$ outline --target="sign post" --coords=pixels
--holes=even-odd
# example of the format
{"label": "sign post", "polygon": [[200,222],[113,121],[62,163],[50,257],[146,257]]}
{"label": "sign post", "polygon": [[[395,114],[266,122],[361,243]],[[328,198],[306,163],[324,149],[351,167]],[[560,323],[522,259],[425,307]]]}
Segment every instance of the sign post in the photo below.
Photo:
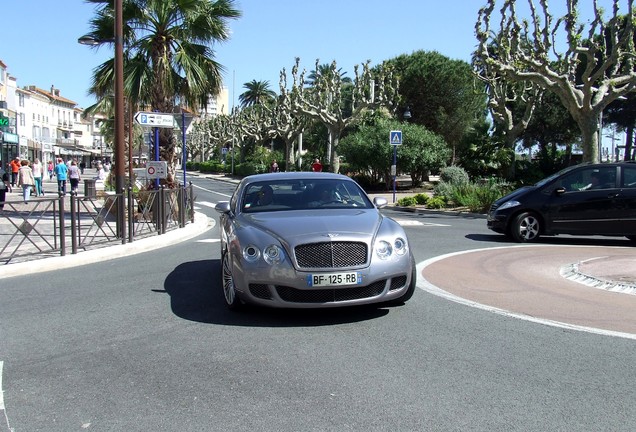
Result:
{"label": "sign post", "polygon": [[[158,128],[175,128],[176,125],[174,115],[170,113],[144,112],[137,112],[134,117],[135,122],[142,126],[155,128],[155,160],[159,162],[159,137]],[[158,190],[159,184],[159,177],[155,177],[155,186]]]}
{"label": "sign post", "polygon": [[393,163],[391,167],[391,174],[393,177],[393,203],[397,202],[396,201],[396,187],[397,179],[396,181],[397,173],[397,147],[402,144],[402,130],[394,130],[390,132],[389,139],[390,143],[393,147]]}

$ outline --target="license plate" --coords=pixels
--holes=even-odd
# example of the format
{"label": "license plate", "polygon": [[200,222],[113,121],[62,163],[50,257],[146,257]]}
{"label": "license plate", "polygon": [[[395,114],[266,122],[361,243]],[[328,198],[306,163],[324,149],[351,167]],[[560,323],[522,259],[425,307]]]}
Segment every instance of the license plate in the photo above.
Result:
{"label": "license plate", "polygon": [[361,275],[357,272],[346,272],[344,273],[330,273],[312,274],[307,276],[307,280],[308,286],[312,287],[333,286],[353,285],[360,284],[362,280]]}

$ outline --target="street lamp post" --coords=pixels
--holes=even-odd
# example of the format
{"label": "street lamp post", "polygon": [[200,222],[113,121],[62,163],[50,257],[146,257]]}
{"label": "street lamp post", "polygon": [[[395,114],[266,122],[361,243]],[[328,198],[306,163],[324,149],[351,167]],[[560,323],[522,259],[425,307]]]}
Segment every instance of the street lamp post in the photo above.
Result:
{"label": "street lamp post", "polygon": [[186,138],[187,140],[186,132],[194,118],[193,114],[189,114],[182,108],[180,108],[181,111],[180,115],[176,112],[175,118],[177,123],[181,130],[182,136],[182,159],[183,181],[183,186],[185,189],[187,179],[186,174],[187,153],[186,144]]}
{"label": "street lamp post", "polygon": [[[393,203],[397,202],[396,201],[397,175],[397,145],[393,145],[393,161],[392,170],[394,170],[393,175]],[[404,121],[408,121],[412,117],[409,105],[407,106],[405,111],[403,114]]]}
{"label": "street lamp post", "polygon": [[114,40],[98,40],[85,36],[78,39],[79,43],[87,45],[97,45],[104,42],[114,42],[115,46],[114,76],[115,80],[114,87],[114,98],[115,102],[114,111],[114,141],[115,163],[115,185],[116,193],[122,197],[120,203],[117,207],[117,234],[122,239],[122,243],[126,242],[124,215],[124,186],[125,172],[124,139],[125,135],[124,126],[124,102],[123,57],[123,0],[114,0],[115,27],[114,30]]}
{"label": "street lamp post", "polygon": [[123,197],[125,172],[124,141],[124,95],[123,72],[123,0],[115,0],[114,4],[115,20],[115,87],[114,91],[115,103],[115,179],[116,193],[122,197],[120,203],[117,207],[119,230],[119,234],[122,239],[122,243],[126,241],[125,231]]}

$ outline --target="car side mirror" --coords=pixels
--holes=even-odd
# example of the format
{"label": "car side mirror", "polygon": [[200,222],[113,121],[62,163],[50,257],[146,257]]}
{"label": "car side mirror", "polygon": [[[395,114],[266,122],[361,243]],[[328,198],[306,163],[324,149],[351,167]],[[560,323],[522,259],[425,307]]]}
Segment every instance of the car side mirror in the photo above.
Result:
{"label": "car side mirror", "polygon": [[229,214],[231,210],[229,201],[224,201],[217,203],[215,207],[215,210],[220,213]]}
{"label": "car side mirror", "polygon": [[386,198],[382,197],[375,197],[373,200],[374,205],[378,208],[382,208],[388,205],[388,201]]}

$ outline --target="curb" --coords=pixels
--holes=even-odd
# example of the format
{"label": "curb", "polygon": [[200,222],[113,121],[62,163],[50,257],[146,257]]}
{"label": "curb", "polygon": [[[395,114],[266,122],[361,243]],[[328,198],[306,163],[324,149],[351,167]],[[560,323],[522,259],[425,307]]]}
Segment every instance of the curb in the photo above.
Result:
{"label": "curb", "polygon": [[423,207],[406,207],[396,205],[384,207],[386,208],[398,211],[414,213],[425,214],[433,214],[453,216],[460,217],[466,217],[482,219],[486,219],[487,215],[486,214],[467,212],[469,211],[456,210],[452,210],[430,209]]}

